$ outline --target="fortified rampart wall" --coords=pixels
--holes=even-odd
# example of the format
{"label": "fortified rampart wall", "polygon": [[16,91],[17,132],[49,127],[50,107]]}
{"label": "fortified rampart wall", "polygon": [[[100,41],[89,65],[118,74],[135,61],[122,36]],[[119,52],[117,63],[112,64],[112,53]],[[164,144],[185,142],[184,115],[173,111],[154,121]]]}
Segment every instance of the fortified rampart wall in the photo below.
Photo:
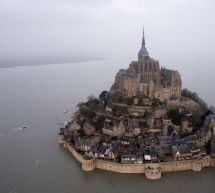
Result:
{"label": "fortified rampart wall", "polygon": [[210,161],[210,165],[211,167],[215,167],[215,157],[211,157]]}
{"label": "fortified rampart wall", "polygon": [[191,160],[181,161],[167,162],[159,163],[139,164],[123,164],[105,161],[99,160],[95,160],[96,164],[96,168],[106,170],[122,173],[144,173],[144,170],[149,167],[154,168],[160,168],[161,170],[161,172],[165,172],[180,171],[186,170],[201,171],[202,168],[204,167],[213,166],[209,163],[211,162],[210,156],[206,156],[208,157],[205,157],[201,160]]}
{"label": "fortified rampart wall", "polygon": [[215,167],[215,158],[212,157],[208,155],[201,160],[187,160],[183,161],[165,162],[159,163],[139,164],[124,164],[106,161],[95,159],[88,160],[84,160],[80,154],[71,146],[65,141],[63,141],[60,137],[59,139],[59,143],[64,144],[64,147],[68,149],[71,154],[82,164],[82,169],[85,171],[91,171],[95,169],[95,168],[121,173],[145,173],[145,169],[150,167],[151,168],[158,168],[163,172],[183,171],[186,170],[201,171],[203,167]]}

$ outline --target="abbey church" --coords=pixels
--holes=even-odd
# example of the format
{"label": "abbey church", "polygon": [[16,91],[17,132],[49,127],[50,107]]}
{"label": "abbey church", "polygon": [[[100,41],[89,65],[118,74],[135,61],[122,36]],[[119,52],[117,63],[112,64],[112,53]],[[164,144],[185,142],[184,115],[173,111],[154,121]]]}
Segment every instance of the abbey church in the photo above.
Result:
{"label": "abbey church", "polygon": [[167,68],[160,67],[159,61],[155,60],[149,56],[149,54],[145,46],[145,42],[144,31],[143,32],[142,46],[138,54],[138,61],[132,61],[127,70],[122,69],[117,73],[114,84],[112,86],[110,91],[112,94],[118,92],[126,95],[130,97],[137,97],[153,99],[154,98],[158,99],[162,102],[171,100],[180,99],[181,95],[181,90],[182,86],[181,77],[178,71],[166,69]]}

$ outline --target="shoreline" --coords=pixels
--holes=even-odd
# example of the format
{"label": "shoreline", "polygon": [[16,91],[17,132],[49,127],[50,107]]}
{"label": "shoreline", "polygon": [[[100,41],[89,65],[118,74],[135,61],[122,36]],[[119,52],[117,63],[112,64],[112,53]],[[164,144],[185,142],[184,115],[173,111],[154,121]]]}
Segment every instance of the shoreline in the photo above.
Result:
{"label": "shoreline", "polygon": [[[124,164],[95,159],[88,160],[84,160],[82,156],[66,141],[62,138],[64,137],[60,135],[58,135],[58,143],[63,145],[76,159],[81,165],[83,171],[92,171],[95,169],[99,169],[120,173],[142,173],[146,175],[146,178],[151,179],[160,179],[161,177],[162,172],[172,172],[181,171],[192,170],[196,172],[198,172],[202,170],[202,168],[207,167],[215,167],[215,158],[209,155],[208,155],[202,158],[204,159],[198,160],[189,160],[177,161],[169,162],[155,163],[133,164]],[[152,169],[150,168],[156,168],[159,172],[154,173]],[[147,171],[151,169],[150,173]]]}

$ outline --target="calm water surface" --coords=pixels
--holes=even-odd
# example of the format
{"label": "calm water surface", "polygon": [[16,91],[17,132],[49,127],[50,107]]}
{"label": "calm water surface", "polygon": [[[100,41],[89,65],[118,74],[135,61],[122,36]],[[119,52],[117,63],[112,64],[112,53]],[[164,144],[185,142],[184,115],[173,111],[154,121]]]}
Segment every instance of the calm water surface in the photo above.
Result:
{"label": "calm water surface", "polygon": [[[93,193],[97,192],[104,193],[114,192],[125,193],[155,192],[164,193],[188,193],[192,192],[197,193],[215,193],[215,169],[208,168],[199,173],[191,172],[193,171],[163,174],[161,181],[150,181],[145,178],[144,174],[121,174],[98,170],[88,173],[82,171],[79,164],[65,149],[58,145],[57,140],[57,132],[60,124],[68,120],[74,110],[77,103],[86,99],[87,96],[91,94],[97,95],[104,89],[109,89],[114,79],[114,75],[118,71],[119,65],[116,67],[112,61],[90,61],[81,63],[50,65],[24,67],[4,68],[0,69],[0,193]],[[27,125],[31,127],[23,131],[17,129],[23,125]],[[64,114],[65,108],[69,109],[69,114]]]}

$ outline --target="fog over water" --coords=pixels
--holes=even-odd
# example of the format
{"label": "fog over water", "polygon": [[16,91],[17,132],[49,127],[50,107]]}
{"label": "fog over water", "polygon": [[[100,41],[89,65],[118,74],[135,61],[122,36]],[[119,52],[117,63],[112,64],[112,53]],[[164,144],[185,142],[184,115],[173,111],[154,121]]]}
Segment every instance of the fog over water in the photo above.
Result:
{"label": "fog over water", "polygon": [[[159,60],[161,65],[172,69],[176,69],[181,72],[183,80],[183,86],[196,91],[210,104],[214,104],[215,94],[215,87],[210,87],[215,80],[214,76],[215,66],[215,28],[213,24],[215,2],[212,0],[166,0],[162,1],[156,0],[111,0],[107,1],[101,0],[82,1],[70,0],[1,0],[0,3],[0,67],[14,66],[19,65],[31,65],[53,63],[65,63],[101,58],[119,58],[113,62],[118,68],[123,65],[126,69],[131,60],[136,60],[141,41],[143,24],[145,25],[146,46],[151,56]],[[104,65],[111,65],[107,63]]]}
{"label": "fog over water", "polygon": [[[77,104],[85,99],[91,94],[97,96],[103,90],[108,90],[113,82],[117,71],[122,68],[127,68],[130,62],[137,59],[137,54],[141,45],[143,23],[145,30],[146,46],[150,56],[160,61],[160,65],[172,69],[177,69],[182,75],[183,86],[195,91],[210,105],[215,105],[215,75],[215,29],[214,25],[215,11],[215,1],[211,0],[105,0],[78,1],[74,0],[0,0],[0,6],[0,159],[0,193],[60,193],[75,192],[79,193],[110,192],[138,192],[182,193],[191,192],[200,193],[204,192],[213,193],[215,188],[214,169],[209,168],[197,173],[191,171],[163,174],[162,180],[154,182],[149,181],[142,175],[126,175],[97,170],[87,174],[81,170],[80,166],[66,151],[57,144],[57,133],[60,126],[69,119]],[[23,125],[30,126],[25,130],[18,129]],[[69,114],[64,114],[65,107],[69,110]]]}

